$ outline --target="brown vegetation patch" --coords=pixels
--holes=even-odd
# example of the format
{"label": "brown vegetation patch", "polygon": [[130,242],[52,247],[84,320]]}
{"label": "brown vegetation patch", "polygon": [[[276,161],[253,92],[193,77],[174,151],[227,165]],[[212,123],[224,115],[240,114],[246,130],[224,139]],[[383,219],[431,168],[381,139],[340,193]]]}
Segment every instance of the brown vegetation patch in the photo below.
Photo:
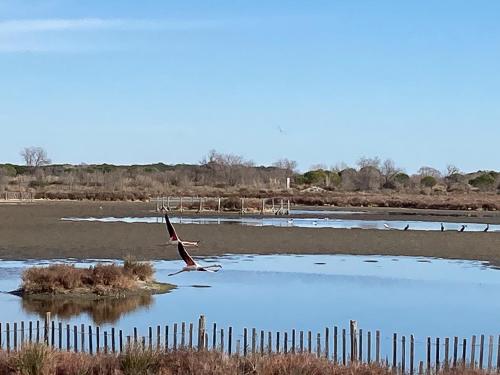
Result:
{"label": "brown vegetation patch", "polygon": [[151,283],[154,272],[152,264],[147,262],[138,262],[130,258],[126,258],[123,267],[115,264],[99,264],[85,268],[78,268],[72,265],[62,264],[56,264],[45,267],[34,267],[26,269],[22,276],[22,282],[20,294],[25,295],[34,295],[47,294],[51,295],[82,294],[80,295],[91,294],[100,296],[109,295],[119,295],[123,292],[128,292],[145,288],[146,283]]}
{"label": "brown vegetation patch", "polygon": [[[234,374],[251,375],[325,374],[346,375],[392,375],[396,373],[388,366],[373,363],[367,364],[351,363],[345,366],[308,354],[284,354],[241,356],[227,356],[215,351],[192,351],[188,350],[166,351],[145,350],[140,347],[128,347],[124,353],[118,355],[101,353],[94,355],[56,351],[39,344],[27,346],[18,353],[13,352],[9,353],[0,351],[0,373],[8,375],[21,374],[56,374],[61,375],[94,374],[138,375],[157,374],[171,375],[175,374],[218,375]],[[452,375],[478,374],[486,374],[487,370],[473,369],[461,366],[456,368],[443,368],[439,373]]]}

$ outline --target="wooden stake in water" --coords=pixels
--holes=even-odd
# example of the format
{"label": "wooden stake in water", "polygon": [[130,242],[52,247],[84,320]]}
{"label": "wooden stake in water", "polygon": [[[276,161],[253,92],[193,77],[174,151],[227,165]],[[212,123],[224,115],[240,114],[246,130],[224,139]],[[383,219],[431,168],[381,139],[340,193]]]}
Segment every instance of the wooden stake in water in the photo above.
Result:
{"label": "wooden stake in water", "polygon": [[299,334],[300,348],[300,353],[303,353],[304,351],[304,332],[301,330]]}
{"label": "wooden stake in water", "polygon": [[292,329],[292,334],[291,341],[292,339],[291,346],[291,350],[293,354],[296,352],[296,330],[294,329]]}
{"label": "wooden stake in water", "polygon": [[10,323],[6,323],[6,343],[7,351],[9,354],[10,350]]}
{"label": "wooden stake in water", "polygon": [[280,353],[280,332],[278,332],[280,331],[276,332],[276,353]]}
{"label": "wooden stake in water", "polygon": [[316,348],[317,359],[321,357],[321,337],[320,333],[317,333]]}
{"label": "wooden stake in water", "polygon": [[120,328],[119,333],[119,352],[122,353],[123,351],[123,332]]}
{"label": "wooden stake in water", "polygon": [[[113,353],[116,353],[115,338],[115,329],[113,326],[111,329],[111,349]],[[159,340],[159,333],[160,335],[159,328],[160,328],[158,325],[158,342]]]}
{"label": "wooden stake in water", "polygon": [[440,368],[440,337],[436,338],[436,357],[435,361],[436,371],[439,372]]}
{"label": "wooden stake in water", "polygon": [[406,364],[406,338],[403,334],[402,338],[401,351],[401,369],[403,374],[405,374]]}
{"label": "wooden stake in water", "polygon": [[96,328],[96,352],[99,353],[100,351],[100,328],[98,325]]}
{"label": "wooden stake in water", "polygon": [[230,356],[232,353],[232,327],[229,327],[228,330],[228,355]]}
{"label": "wooden stake in water", "polygon": [[371,331],[368,331],[367,334],[367,363],[370,364],[371,362]]}
{"label": "wooden stake in water", "polygon": [[445,353],[444,364],[444,368],[447,369],[449,368],[449,338],[445,338],[445,349],[444,347]]}
{"label": "wooden stake in water", "polygon": [[183,348],[185,347],[185,343],[186,327],[185,322],[182,322],[181,325],[181,348]]}
{"label": "wooden stake in water", "polygon": [[352,362],[356,362],[358,357],[357,354],[357,348],[358,350],[357,343],[357,322],[351,319],[350,324],[350,350],[351,356],[350,361]]}
{"label": "wooden stake in water", "polygon": [[205,316],[203,315],[201,315],[199,319],[199,327],[198,346],[198,350],[202,350],[204,349],[205,337],[206,328],[205,327]]}
{"label": "wooden stake in water", "polygon": [[66,350],[69,351],[70,351],[71,346],[70,342],[71,336],[71,328],[69,324],[66,324]]}
{"label": "wooden stake in water", "polygon": [[[58,346],[59,350],[62,350],[62,342],[63,338],[62,337],[63,329],[62,322],[59,322],[58,325]],[[31,342],[31,338],[30,336],[30,340]]]}
{"label": "wooden stake in water", "polygon": [[309,354],[312,353],[312,332],[310,331],[308,331],[308,352]]}
{"label": "wooden stake in water", "polygon": [[467,343],[467,339],[464,338],[463,340],[462,349],[462,366],[464,366],[466,365],[466,361]]}
{"label": "wooden stake in water", "polygon": [[430,372],[431,370],[431,338],[429,337],[427,337],[427,354],[426,358],[427,362],[427,372]]}
{"label": "wooden stake in water", "polygon": [[288,353],[288,332],[285,331],[284,334],[283,347],[283,351],[285,355]]}
{"label": "wooden stake in water", "polygon": [[260,351],[261,355],[264,355],[265,345],[265,334],[263,330],[261,330],[260,333]]}
{"label": "wooden stake in water", "polygon": [[223,353],[224,353],[224,329],[220,329],[220,352]]}
{"label": "wooden stake in water", "polygon": [[[176,350],[177,348],[177,330],[178,328],[177,323],[174,323],[173,332],[173,350]],[[199,340],[201,341],[200,345],[199,346],[199,350],[202,350],[204,341],[203,336],[200,336]],[[201,335],[201,331],[200,329],[200,333]]]}
{"label": "wooden stake in water", "polygon": [[73,329],[74,343],[74,351],[75,353],[78,352],[78,347],[77,343],[78,339],[77,329],[77,325],[74,325]]}
{"label": "wooden stake in water", "polygon": [[190,323],[189,326],[189,348],[192,349],[193,345],[193,323]]}
{"label": "wooden stake in water", "polygon": [[329,358],[329,329],[327,326],[325,329],[325,357],[328,358]]}
{"label": "wooden stake in water", "polygon": [[18,334],[18,329],[17,322],[14,322],[13,339],[13,347],[14,351],[17,351],[18,345],[18,340],[17,336]]}
{"label": "wooden stake in water", "polygon": [[84,352],[85,350],[85,328],[84,324],[81,324],[80,328],[81,330],[80,334],[81,342],[81,351]]}
{"label": "wooden stake in water", "polygon": [[88,328],[89,346],[89,352],[92,356],[93,352],[93,339],[92,330],[92,326],[89,325]]}
{"label": "wooden stake in water", "polygon": [[214,321],[213,326],[213,330],[212,345],[212,349],[215,350],[217,349],[217,325]]}
{"label": "wooden stake in water", "polygon": [[[488,371],[491,372],[492,368],[493,355],[494,345],[494,337],[490,335],[489,338],[489,343],[488,348],[489,346],[488,355]],[[498,370],[500,373],[500,368]]]}
{"label": "wooden stake in water", "polygon": [[272,352],[272,334],[269,330],[268,335],[268,354],[271,354]]}

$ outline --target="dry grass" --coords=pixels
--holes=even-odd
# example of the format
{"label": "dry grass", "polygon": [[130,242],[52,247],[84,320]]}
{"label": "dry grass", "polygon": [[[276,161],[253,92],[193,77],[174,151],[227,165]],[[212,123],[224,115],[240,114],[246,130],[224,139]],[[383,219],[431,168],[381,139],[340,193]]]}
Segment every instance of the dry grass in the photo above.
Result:
{"label": "dry grass", "polygon": [[25,294],[50,294],[65,293],[71,291],[85,291],[100,294],[104,294],[110,291],[125,290],[134,286],[137,280],[148,281],[152,278],[154,271],[150,263],[134,262],[126,260],[124,266],[99,264],[88,268],[77,268],[72,265],[60,264],[51,265],[47,267],[34,267],[26,269],[22,276],[22,284],[21,288]]}
{"label": "dry grass", "polygon": [[[87,374],[144,375],[153,374],[172,375],[176,374],[197,375],[224,375],[228,374],[255,375],[319,375],[324,374],[347,375],[392,375],[396,373],[389,368],[375,364],[359,364],[344,366],[338,365],[324,359],[319,359],[312,355],[298,354],[241,357],[237,356],[230,357],[214,351],[206,352],[201,352],[182,350],[165,352],[144,350],[139,347],[130,347],[121,355],[103,354],[93,355],[62,352],[48,349],[40,344],[28,346],[18,353],[7,353],[0,351],[0,374],[35,374],[80,375]],[[466,368],[442,370],[440,374],[461,375],[473,375],[486,374],[486,371],[475,370]]]}

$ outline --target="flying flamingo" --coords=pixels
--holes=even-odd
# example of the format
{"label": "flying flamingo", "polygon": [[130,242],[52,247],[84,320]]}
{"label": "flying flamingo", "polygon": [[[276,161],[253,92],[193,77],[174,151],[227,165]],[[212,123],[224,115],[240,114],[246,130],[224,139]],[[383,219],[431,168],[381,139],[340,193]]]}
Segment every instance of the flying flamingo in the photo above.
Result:
{"label": "flying flamingo", "polygon": [[[165,217],[166,225],[169,235],[169,244],[173,245],[177,245],[180,241],[173,226],[170,221],[168,214],[165,214]],[[194,246],[198,247],[199,241],[182,241],[185,246]]]}
{"label": "flying flamingo", "polygon": [[223,267],[217,263],[217,265],[203,266],[199,265],[188,253],[185,248],[183,242],[178,240],[177,247],[178,245],[178,251],[180,256],[186,264],[181,270],[170,274],[167,276],[172,276],[181,273],[181,272],[198,271],[216,272]]}

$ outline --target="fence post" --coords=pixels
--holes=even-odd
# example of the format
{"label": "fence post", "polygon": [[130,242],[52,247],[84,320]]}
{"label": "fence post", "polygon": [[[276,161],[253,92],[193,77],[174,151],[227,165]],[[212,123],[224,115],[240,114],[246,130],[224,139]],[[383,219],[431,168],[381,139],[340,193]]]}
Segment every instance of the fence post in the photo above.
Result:
{"label": "fence post", "polygon": [[212,349],[215,350],[216,350],[217,346],[217,326],[215,322],[213,324],[213,332],[212,345]]}
{"label": "fence post", "polygon": [[[21,321],[20,326],[20,336],[21,348],[24,347],[25,335],[25,325],[24,321]],[[0,337],[1,335],[1,328],[0,330]]]}
{"label": "fence post", "polygon": [[467,343],[467,339],[464,338],[463,340],[462,357],[462,364],[465,368],[466,362],[466,353]]}
{"label": "fence post", "polygon": [[484,351],[484,335],[483,333],[480,337],[480,344],[479,361],[479,367],[482,371],[483,367]]}
{"label": "fence post", "polygon": [[244,328],[243,337],[243,354],[246,358],[247,354],[247,348],[248,344],[247,337],[247,328]]}
{"label": "fence post", "polygon": [[252,328],[252,346],[251,350],[253,355],[255,355],[256,351],[256,338],[256,329],[254,328]]}
{"label": "fence post", "polygon": [[414,373],[414,353],[415,355],[414,346],[414,336],[413,333],[410,337],[410,375],[413,375]]}
{"label": "fence post", "polygon": [[18,341],[17,337],[18,333],[18,326],[17,322],[14,322],[13,327],[13,346],[14,351],[17,351],[18,347]]}
{"label": "fence post", "polygon": [[320,333],[317,333],[316,347],[317,357],[318,358],[322,357],[321,356],[321,338]]}
{"label": "fence post", "polygon": [[9,354],[10,350],[10,323],[6,323],[6,343],[7,351]]}
{"label": "fence post", "polygon": [[228,329],[228,355],[231,356],[232,352],[232,330],[233,330],[231,326]]}
{"label": "fence post", "polygon": [[345,367],[347,361],[346,360],[346,329],[342,329],[342,363]]}
{"label": "fence post", "polygon": [[357,322],[351,319],[350,324],[350,339],[351,359],[350,357],[351,362],[356,362],[358,357],[357,354]]}
{"label": "fence post", "polygon": [[458,338],[456,335],[454,338],[453,359],[453,367],[456,367],[458,354]]}
{"label": "fence post", "polygon": [[92,327],[90,324],[88,327],[89,346],[89,352],[92,356],[93,352],[93,342]]}
{"label": "fence post", "polygon": [[473,369],[475,366],[475,352],[476,340],[476,336],[474,335],[472,336],[471,351],[471,360],[470,358],[471,363],[470,364]]}
{"label": "fence post", "polygon": [[[176,350],[177,348],[177,335],[178,327],[177,323],[174,323],[173,330],[173,349]],[[202,341],[201,347],[203,347],[204,342],[203,335],[201,338],[201,343]]]}
{"label": "fence post", "polygon": [[308,353],[310,354],[312,351],[312,332],[310,331],[308,331],[308,338],[307,336],[308,342]]}
{"label": "fence post", "polygon": [[325,356],[328,360],[329,356],[329,329],[327,326],[325,329]]}
{"label": "fence post", "polygon": [[81,351],[84,352],[85,350],[85,329],[84,324],[81,324],[81,328],[80,326],[81,332],[80,331],[81,340]]}
{"label": "fence post", "polygon": [[276,353],[280,353],[280,333],[279,330],[276,334]]}
{"label": "fence post", "polygon": [[445,369],[448,369],[449,367],[449,338],[445,338],[445,349],[444,347],[445,352],[444,365]]}
{"label": "fence post", "polygon": [[45,318],[44,331],[44,344],[47,345],[49,344],[49,327],[51,319],[51,314],[50,312],[46,312]]}
{"label": "fence post", "polygon": [[285,354],[289,353],[288,352],[288,333],[286,330],[284,333],[283,348],[284,355]]}
{"label": "fence post", "polygon": [[426,355],[427,365],[427,372],[430,373],[431,369],[431,338],[429,337],[427,337],[427,351]]}
{"label": "fence post", "polygon": [[393,368],[396,368],[397,366],[397,333],[394,333],[393,336],[393,359],[392,364]]}
{"label": "fence post", "polygon": [[73,329],[74,343],[74,352],[77,353],[78,351],[78,347],[77,343],[78,339],[77,325],[74,325]]}
{"label": "fence post", "polygon": [[336,365],[338,362],[338,327],[336,326],[334,326],[333,352],[334,362]]}
{"label": "fence post", "polygon": [[220,331],[220,350],[221,354],[224,354],[224,329],[221,328]]}
{"label": "fence post", "polygon": [[362,362],[363,354],[363,330],[361,329],[359,329],[359,361]]}
{"label": "fence post", "polygon": [[260,333],[260,351],[261,355],[264,355],[265,345],[265,334],[263,330],[261,330]]}
{"label": "fence post", "polygon": [[296,352],[296,330],[294,329],[292,329],[291,346],[291,352],[294,353]]}
{"label": "fence post", "polygon": [[402,374],[405,374],[406,366],[406,338],[403,334],[402,338],[401,349],[401,368]]}
{"label": "fence post", "polygon": [[[489,337],[489,341],[488,360],[488,371],[490,372],[492,369],[493,351],[494,337],[490,335]],[[500,371],[500,369],[497,370]]]}
{"label": "fence post", "polygon": [[269,330],[268,335],[268,354],[271,354],[272,352],[272,334]]}

